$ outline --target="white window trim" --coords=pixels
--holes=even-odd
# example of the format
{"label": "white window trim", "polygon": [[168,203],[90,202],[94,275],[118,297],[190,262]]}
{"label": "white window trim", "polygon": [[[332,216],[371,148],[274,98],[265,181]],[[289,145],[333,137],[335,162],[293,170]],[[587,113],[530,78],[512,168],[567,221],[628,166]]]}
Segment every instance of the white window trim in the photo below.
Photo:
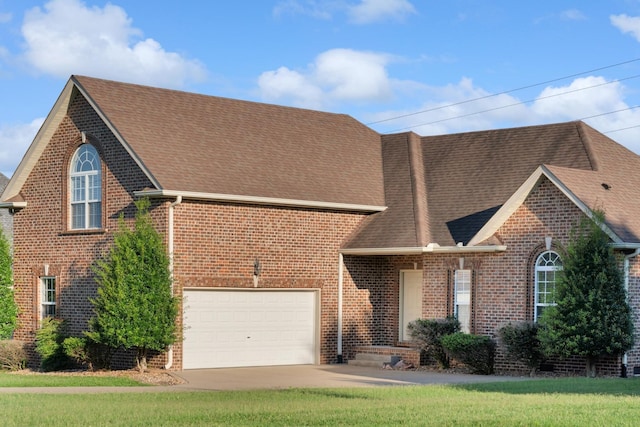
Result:
{"label": "white window trim", "polygon": [[[551,271],[558,271],[562,270],[562,263],[560,255],[556,252],[552,250],[545,250],[544,252],[540,253],[536,259],[534,267],[534,308],[533,312],[534,316],[534,322],[538,320],[538,307],[544,307],[555,306],[556,302],[550,303],[543,303],[539,302],[539,284],[538,273],[542,271],[548,272]],[[539,266],[540,260],[547,254],[552,254],[556,256],[556,260],[559,261],[559,264]],[[557,285],[557,274],[554,278],[554,286]]]}
{"label": "white window trim", "polygon": [[[98,229],[102,228],[102,181],[101,160],[98,152],[95,147],[89,144],[83,144],[77,148],[72,158],[70,165],[70,170],[68,183],[69,187],[69,204],[70,208],[68,217],[69,223],[69,228],[73,230],[77,230]],[[78,172],[74,171],[76,163],[78,160],[78,154],[83,147],[90,147],[95,155],[97,163],[97,169]],[[73,218],[74,206],[84,205],[84,227],[75,227]],[[82,200],[74,201],[75,190],[73,182],[75,178],[80,178],[83,182],[84,187],[83,192]],[[91,211],[90,207],[98,203],[100,207],[100,218],[98,222],[98,226],[91,227]],[[98,177],[99,193],[99,198],[91,198],[90,177]]]}
{"label": "white window trim", "polygon": [[[54,314],[53,317],[55,317],[57,313],[57,284],[56,277],[52,276],[44,276],[40,278],[40,293],[39,315],[40,321],[49,316],[44,314],[48,311],[44,307],[53,307]],[[53,284],[53,301],[50,301],[47,294],[49,282]]]}
{"label": "white window trim", "polygon": [[[471,299],[472,275],[471,270],[465,269],[454,271],[454,314],[460,323],[461,331],[467,333],[471,333]],[[459,314],[459,306],[468,306],[468,318],[461,320]],[[467,289],[458,290],[460,286]]]}

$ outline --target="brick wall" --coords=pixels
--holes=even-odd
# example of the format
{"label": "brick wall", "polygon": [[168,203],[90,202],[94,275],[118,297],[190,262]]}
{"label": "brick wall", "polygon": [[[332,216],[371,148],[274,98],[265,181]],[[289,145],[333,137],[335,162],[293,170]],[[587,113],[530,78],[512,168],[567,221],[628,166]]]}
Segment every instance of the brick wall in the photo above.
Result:
{"label": "brick wall", "polygon": [[[259,259],[261,267],[258,283],[258,288],[281,288],[320,289],[321,300],[320,327],[320,363],[336,362],[337,326],[338,247],[363,219],[362,214],[304,209],[229,204],[223,203],[185,201],[175,208],[175,247],[174,270],[177,292],[186,287],[199,287],[254,288],[254,262]],[[175,345],[174,360],[176,367],[181,366],[181,342]]]}
{"label": "brick wall", "polygon": [[[28,206],[14,214],[14,270],[15,296],[20,308],[19,324],[15,334],[17,339],[32,341],[38,325],[37,315],[40,298],[37,291],[40,277],[46,274],[56,276],[59,316],[69,321],[70,333],[78,334],[87,329],[87,322],[92,314],[92,308],[88,300],[96,295],[96,287],[91,269],[93,262],[107,250],[112,240],[112,233],[117,227],[118,218],[121,213],[130,219],[135,210],[132,204],[132,192],[151,185],[107,128],[82,97],[77,96],[71,105],[67,116],[60,125],[22,188],[22,194]],[[67,204],[66,186],[70,159],[81,140],[81,131],[85,131],[91,141],[99,150],[103,164],[103,219],[104,229],[96,232],[77,232],[68,230],[66,218]]]}

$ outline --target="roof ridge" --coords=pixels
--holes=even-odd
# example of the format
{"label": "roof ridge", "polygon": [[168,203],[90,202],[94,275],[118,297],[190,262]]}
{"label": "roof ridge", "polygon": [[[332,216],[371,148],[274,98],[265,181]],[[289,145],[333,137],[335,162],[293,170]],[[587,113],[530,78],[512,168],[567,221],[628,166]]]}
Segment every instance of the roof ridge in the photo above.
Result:
{"label": "roof ridge", "polygon": [[412,191],[414,195],[413,200],[413,204],[416,238],[416,243],[420,246],[426,246],[428,242],[427,234],[429,227],[427,194],[424,170],[424,165],[421,138],[416,133],[409,133],[407,139],[408,145],[409,163]]}
{"label": "roof ridge", "polygon": [[580,121],[576,121],[576,128],[581,142],[584,147],[590,164],[593,171],[598,171],[599,167],[599,164],[596,153],[594,149],[594,143],[588,131],[589,127],[584,122]]}

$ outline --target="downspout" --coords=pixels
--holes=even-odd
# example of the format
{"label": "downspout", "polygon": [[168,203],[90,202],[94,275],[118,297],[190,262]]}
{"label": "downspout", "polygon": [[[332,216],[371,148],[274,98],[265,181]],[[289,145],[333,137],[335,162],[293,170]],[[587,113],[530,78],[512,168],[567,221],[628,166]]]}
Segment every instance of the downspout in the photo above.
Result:
{"label": "downspout", "polygon": [[344,263],[343,254],[339,252],[338,279],[338,301],[337,328],[337,363],[343,363],[343,326],[342,328],[343,320],[343,311],[342,307],[343,301],[343,273]]}
{"label": "downspout", "polygon": [[[169,267],[171,283],[171,294],[174,295],[173,279],[174,281],[174,210],[175,207],[182,202],[182,196],[178,195],[175,201],[169,205],[168,218],[168,243],[169,263]],[[173,364],[173,345],[170,345],[167,352],[167,362],[164,367],[167,370],[171,368]]]}
{"label": "downspout", "polygon": [[[640,248],[637,248],[634,252],[628,255],[625,255],[624,260],[624,284],[625,294],[628,300],[629,286],[629,269],[630,259],[639,255],[640,253]],[[626,373],[627,368],[628,358],[627,352],[624,352],[622,360],[622,376],[627,378],[627,371]]]}

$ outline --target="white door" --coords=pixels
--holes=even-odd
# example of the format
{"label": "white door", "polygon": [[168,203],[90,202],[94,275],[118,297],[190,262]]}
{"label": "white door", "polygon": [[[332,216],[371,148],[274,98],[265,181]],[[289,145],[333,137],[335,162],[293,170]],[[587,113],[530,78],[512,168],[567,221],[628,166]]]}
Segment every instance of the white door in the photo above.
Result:
{"label": "white door", "polygon": [[317,362],[317,324],[317,291],[220,290],[184,290],[184,324],[183,369],[304,364],[313,364]]}
{"label": "white door", "polygon": [[409,341],[411,338],[408,332],[407,327],[408,323],[422,317],[422,280],[423,278],[422,271],[409,270],[401,272],[400,281],[400,322],[399,341]]}

